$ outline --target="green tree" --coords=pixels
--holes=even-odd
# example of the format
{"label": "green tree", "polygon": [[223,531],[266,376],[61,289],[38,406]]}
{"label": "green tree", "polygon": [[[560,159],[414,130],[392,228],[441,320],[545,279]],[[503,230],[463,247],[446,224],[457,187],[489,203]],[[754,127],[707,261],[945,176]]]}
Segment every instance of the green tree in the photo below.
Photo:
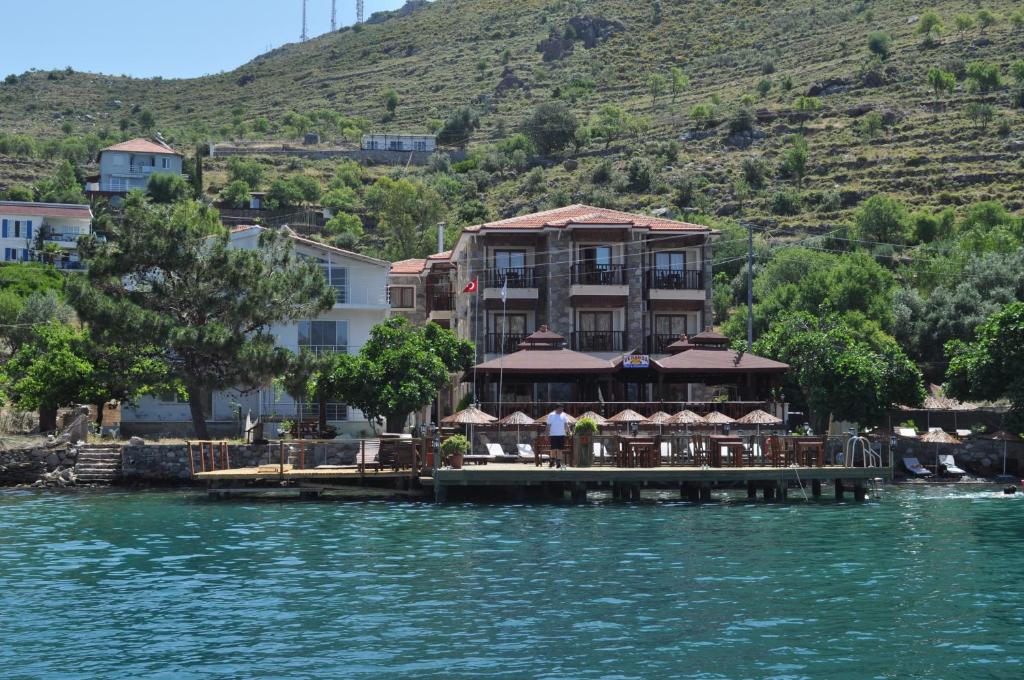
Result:
{"label": "green tree", "polygon": [[535,144],[540,152],[545,154],[561,151],[573,142],[577,126],[577,119],[562,102],[546,102],[538,105],[524,123],[524,132]]}
{"label": "green tree", "polygon": [[255,161],[249,161],[236,157],[231,157],[228,162],[228,170],[229,182],[244,181],[252,191],[258,191],[263,181],[264,175],[264,170],[262,165]]}
{"label": "green tree", "polygon": [[148,132],[152,130],[155,125],[155,116],[149,109],[143,109],[138,116],[138,121],[140,126],[143,131]]}
{"label": "green tree", "polygon": [[400,97],[396,90],[392,89],[388,89],[383,95],[385,107],[387,112],[392,115],[394,114],[396,109],[400,102]]}
{"label": "green tree", "polygon": [[146,195],[155,203],[168,204],[188,199],[191,194],[192,188],[186,178],[178,174],[160,172],[151,174],[146,186]]}
{"label": "green tree", "polygon": [[870,52],[876,55],[883,60],[887,59],[890,55],[891,51],[892,38],[887,32],[881,31],[873,31],[868,35],[867,42],[868,48]]}
{"label": "green tree", "polygon": [[790,143],[789,148],[785,151],[780,169],[784,175],[791,177],[796,180],[798,185],[802,186],[803,180],[807,173],[807,166],[809,155],[808,145],[805,138],[801,135],[793,135],[790,139]]}
{"label": "green tree", "polygon": [[290,178],[277,177],[271,185],[267,193],[267,204],[272,209],[285,209],[301,205],[303,201],[303,194],[301,190]]}
{"label": "green tree", "polygon": [[221,200],[229,204],[235,208],[243,208],[249,206],[250,196],[250,188],[248,184],[241,180],[235,180],[228,184],[222,191],[220,195]]}
{"label": "green tree", "polygon": [[618,105],[608,103],[601,105],[591,121],[590,126],[593,136],[604,140],[606,149],[612,143],[629,134],[635,123],[634,116]]}
{"label": "green tree", "polygon": [[690,79],[680,67],[671,67],[670,74],[672,101],[675,102],[679,94],[690,87]]}
{"label": "green tree", "polygon": [[987,9],[983,8],[977,12],[977,23],[981,28],[983,33],[989,28],[1000,21],[1000,17],[996,14]]}
{"label": "green tree", "polygon": [[481,126],[478,114],[471,107],[462,107],[449,115],[438,132],[437,141],[440,144],[465,146],[473,132]]}
{"label": "green tree", "polygon": [[356,355],[344,355],[332,374],[321,377],[313,388],[333,400],[341,400],[359,409],[372,421],[383,418],[390,432],[401,432],[409,413],[419,410],[433,402],[442,388],[450,384],[452,374],[467,370],[471,365],[474,354],[473,344],[460,339],[451,331],[432,323],[417,328],[404,318],[396,317],[374,326],[367,342]]}
{"label": "green tree", "polygon": [[954,23],[958,32],[961,36],[961,37],[974,27],[975,23],[974,17],[968,14],[961,13],[954,16]]}
{"label": "green tree", "polygon": [[298,174],[291,177],[289,181],[299,193],[302,202],[306,204],[316,204],[320,199],[322,192],[322,187],[319,181],[310,175]]}
{"label": "green tree", "polygon": [[965,112],[968,118],[980,129],[985,130],[991,123],[995,116],[995,109],[991,104],[983,102],[969,102],[966,108]]}
{"label": "green tree", "polygon": [[432,251],[429,235],[446,211],[444,203],[437,191],[420,181],[405,179],[394,180],[386,176],[381,178],[366,191],[365,203],[378,220],[378,227],[385,240],[384,254],[392,261],[421,257]]}
{"label": "green tree", "polygon": [[652,99],[652,106],[656,105],[658,98],[664,94],[669,85],[668,79],[662,73],[651,73],[647,81],[648,91]]}
{"label": "green tree", "polygon": [[820,102],[816,97],[802,96],[796,100],[796,108],[801,114],[805,114],[801,118],[801,129],[803,129],[804,121],[808,118],[812,117],[820,108]]}
{"label": "green tree", "polygon": [[952,340],[946,344],[946,353],[949,359],[946,390],[951,396],[962,399],[994,400],[1007,399],[1012,404],[1007,420],[1020,431],[1024,428],[1024,373],[1019,369],[1024,363],[1024,302],[1013,302],[992,315],[977,330],[976,340],[969,343],[958,340]]}
{"label": "green tree", "polygon": [[345,211],[351,211],[355,209],[358,199],[354,191],[345,185],[335,187],[324,193],[320,200],[322,206],[334,212]]}
{"label": "green tree", "polygon": [[81,183],[76,176],[74,168],[70,162],[64,160],[59,163],[56,171],[52,177],[41,181],[37,184],[36,189],[41,202],[82,204],[86,203]]}
{"label": "green tree", "polygon": [[1001,87],[1001,76],[998,64],[977,60],[968,64],[966,71],[966,77],[968,81],[968,89],[973,92],[979,92],[984,93]]}
{"label": "green tree", "polygon": [[925,396],[920,373],[892,338],[880,332],[870,333],[868,338],[847,319],[834,315],[818,316],[797,312],[784,315],[754,345],[755,352],[789,364],[787,396],[797,405],[806,407],[816,432],[826,432],[830,417],[869,426],[881,423],[887,410],[895,404],[918,406]]}
{"label": "green tree", "polygon": [[196,437],[207,439],[203,397],[208,390],[264,385],[287,366],[289,352],[275,345],[270,325],[310,318],[334,305],[334,293],[316,264],[297,261],[289,239],[276,230],[263,230],[256,249],[232,249],[228,231],[221,225],[216,211],[196,202],[180,202],[171,206],[149,206],[137,196],[128,196],[123,221],[107,243],[88,237],[80,241],[80,250],[89,265],[87,276],[75,277],[68,282],[68,297],[81,319],[89,323],[95,332],[135,340],[136,344],[157,348],[155,359],[166,365],[168,378],[179,382],[187,392]]}
{"label": "green tree", "polygon": [[916,30],[917,34],[923,36],[926,44],[932,44],[936,37],[942,34],[944,28],[941,18],[937,12],[933,10],[926,10],[920,17]]}
{"label": "green tree", "polygon": [[893,244],[899,244],[904,243],[909,232],[909,218],[906,208],[897,200],[884,194],[876,194],[862,204],[856,214],[855,223],[858,236],[863,240]]}
{"label": "green tree", "polygon": [[928,70],[927,79],[929,85],[930,85],[937,96],[944,92],[952,94],[956,84],[956,79],[954,74],[938,67],[934,67]]}
{"label": "green tree", "polygon": [[192,177],[193,185],[193,197],[199,199],[203,197],[204,193],[203,163],[202,158],[206,151],[204,145],[197,145],[195,152],[195,170]]}

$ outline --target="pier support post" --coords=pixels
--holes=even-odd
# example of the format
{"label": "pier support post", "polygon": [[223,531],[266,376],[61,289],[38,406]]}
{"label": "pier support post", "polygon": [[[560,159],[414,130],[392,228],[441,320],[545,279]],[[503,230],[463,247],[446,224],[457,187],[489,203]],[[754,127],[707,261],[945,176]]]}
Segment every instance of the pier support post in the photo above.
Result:
{"label": "pier support post", "polygon": [[778,500],[782,501],[786,501],[788,496],[788,483],[784,481],[777,482],[776,491],[776,496]]}
{"label": "pier support post", "polygon": [[854,497],[856,501],[861,502],[865,501],[866,495],[866,488],[863,482],[857,482],[854,486]]}
{"label": "pier support post", "polygon": [[435,484],[435,503],[442,504],[447,502],[448,495],[446,486]]}
{"label": "pier support post", "polygon": [[820,498],[822,493],[822,484],[820,480],[812,480],[812,496],[815,498]]}
{"label": "pier support post", "polygon": [[774,500],[775,494],[775,488],[770,485],[765,485],[762,490],[763,498],[766,502],[769,501]]}
{"label": "pier support post", "polygon": [[710,486],[702,485],[699,491],[699,496],[700,502],[707,502],[711,500],[711,490]]}
{"label": "pier support post", "polygon": [[572,484],[571,491],[572,502],[575,504],[582,504],[586,503],[587,497],[587,488],[585,483],[577,482]]}
{"label": "pier support post", "polygon": [[756,499],[757,495],[757,487],[755,482],[749,481],[747,484],[747,496],[748,500],[752,499]]}
{"label": "pier support post", "polygon": [[301,490],[299,496],[301,500],[315,500],[319,498],[320,494],[320,490],[310,489],[305,490]]}
{"label": "pier support post", "polygon": [[836,500],[843,500],[844,495],[844,491],[843,480],[839,479],[835,479],[834,484],[835,496]]}

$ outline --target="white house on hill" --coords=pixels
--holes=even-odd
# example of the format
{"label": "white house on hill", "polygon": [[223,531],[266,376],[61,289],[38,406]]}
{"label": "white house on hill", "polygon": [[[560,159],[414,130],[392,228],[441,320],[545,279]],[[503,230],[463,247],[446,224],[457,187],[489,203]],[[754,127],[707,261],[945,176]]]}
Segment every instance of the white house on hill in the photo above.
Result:
{"label": "white house on hill", "polygon": [[[77,252],[78,239],[90,233],[93,214],[88,204],[62,204],[12,201],[0,201],[0,262],[24,262],[51,259],[57,267],[73,269],[81,267]],[[37,247],[54,244],[60,249],[51,253]]]}
{"label": "white house on hill", "polygon": [[[371,328],[386,319],[389,312],[387,293],[388,262],[311,241],[288,230],[298,256],[316,261],[323,267],[325,275],[336,292],[336,305],[314,318],[297,322],[274,325],[271,329],[279,345],[297,353],[304,347],[318,353],[329,352],[356,353],[367,342]],[[265,419],[296,418],[299,409],[294,399],[282,391],[268,385],[261,389],[244,393],[237,390],[218,391],[209,396],[208,424],[212,432],[233,433],[238,431],[238,414],[243,421],[247,414]],[[187,433],[191,427],[189,404],[173,395],[159,397],[147,396],[134,405],[122,405],[122,430],[124,434]],[[356,435],[371,433],[370,425],[360,411],[341,403],[329,403],[327,407],[327,421],[341,432]],[[239,226],[231,230],[231,247],[241,249],[257,249],[262,226]],[[302,406],[302,418],[314,418],[318,413],[318,404],[305,402]]]}
{"label": "white house on hill", "polygon": [[145,189],[151,175],[158,173],[182,174],[182,155],[169,146],[161,139],[136,138],[102,149],[99,153],[99,165],[100,171],[99,182],[86,185],[87,192],[109,195],[123,195],[134,189]]}

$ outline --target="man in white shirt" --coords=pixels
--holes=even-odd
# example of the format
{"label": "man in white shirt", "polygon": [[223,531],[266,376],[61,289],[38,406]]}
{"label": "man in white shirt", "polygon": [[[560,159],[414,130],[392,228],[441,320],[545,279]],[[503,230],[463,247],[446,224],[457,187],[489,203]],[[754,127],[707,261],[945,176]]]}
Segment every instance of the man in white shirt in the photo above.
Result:
{"label": "man in white shirt", "polygon": [[564,413],[562,405],[558,405],[547,417],[548,432],[551,450],[551,466],[563,467],[562,457],[562,453],[565,447],[565,441],[569,419],[568,415]]}

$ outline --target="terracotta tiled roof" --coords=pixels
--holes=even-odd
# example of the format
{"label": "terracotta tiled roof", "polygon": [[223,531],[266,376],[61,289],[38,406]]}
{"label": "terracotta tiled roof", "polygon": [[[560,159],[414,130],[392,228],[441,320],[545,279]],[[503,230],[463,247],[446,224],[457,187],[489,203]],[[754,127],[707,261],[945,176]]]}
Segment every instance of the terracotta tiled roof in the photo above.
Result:
{"label": "terracotta tiled roof", "polygon": [[479,231],[483,229],[521,229],[564,228],[575,225],[617,225],[666,231],[688,231],[711,232],[710,227],[640,214],[629,213],[579,204],[510,218],[469,227],[465,231]]}
{"label": "terracotta tiled roof", "polygon": [[424,269],[426,264],[426,260],[421,258],[414,258],[392,263],[390,273],[393,274],[420,274]]}
{"label": "terracotta tiled roof", "polygon": [[145,153],[168,154],[180,156],[182,155],[167,145],[147,138],[136,138],[102,149],[100,153],[107,151],[118,151],[136,153]]}
{"label": "terracotta tiled roof", "polygon": [[430,255],[427,259],[432,260],[447,260],[451,259],[452,251],[450,250],[439,253]]}
{"label": "terracotta tiled roof", "polygon": [[0,215],[6,215],[36,217],[59,217],[89,219],[93,217],[90,206],[86,204],[63,204],[28,202],[6,201],[0,201]]}
{"label": "terracotta tiled roof", "polygon": [[599,374],[615,372],[615,368],[610,361],[566,349],[525,349],[479,364],[474,369],[481,373],[528,374]]}

